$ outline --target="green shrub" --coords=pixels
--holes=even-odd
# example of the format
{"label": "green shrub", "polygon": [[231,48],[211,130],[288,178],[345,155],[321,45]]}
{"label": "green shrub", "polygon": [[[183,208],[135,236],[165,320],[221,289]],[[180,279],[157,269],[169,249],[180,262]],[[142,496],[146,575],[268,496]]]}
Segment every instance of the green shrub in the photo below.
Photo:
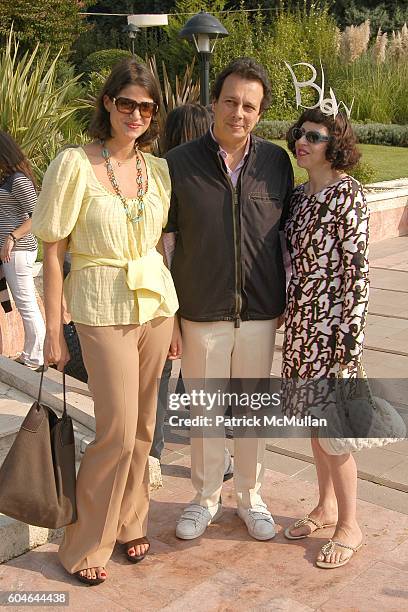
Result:
{"label": "green shrub", "polygon": [[104,68],[100,71],[96,72],[92,71],[88,76],[87,91],[88,95],[92,98],[97,98],[101,90],[104,83],[110,72],[109,68]]}
{"label": "green shrub", "polygon": [[370,123],[368,124],[353,124],[353,128],[357,136],[360,143],[367,144],[376,144],[405,147],[408,147],[408,125],[403,125]]}
{"label": "green shrub", "polygon": [[256,127],[254,131],[257,135],[265,139],[270,140],[285,140],[287,132],[290,126],[294,123],[290,121],[278,120],[273,121],[269,120],[262,120]]}
{"label": "green shrub", "polygon": [[359,161],[355,167],[351,169],[349,173],[357,180],[364,185],[372,182],[375,176],[376,172],[375,168],[369,163],[363,161]]}
{"label": "green shrub", "polygon": [[[100,73],[105,70],[109,71],[114,65],[124,58],[132,55],[130,52],[122,49],[105,49],[100,51],[97,51],[89,55],[82,65],[82,71],[88,74],[94,72]],[[143,62],[143,60],[137,56],[138,61]]]}
{"label": "green shrub", "polygon": [[[408,147],[408,125],[368,124],[363,124],[353,123],[353,128],[359,142],[363,144],[371,144],[397,146],[404,147]],[[268,120],[263,120],[256,126],[255,133],[259,136],[269,140],[286,139],[286,134],[293,122],[278,120],[274,121]],[[299,109],[298,116],[300,115],[301,109]]]}

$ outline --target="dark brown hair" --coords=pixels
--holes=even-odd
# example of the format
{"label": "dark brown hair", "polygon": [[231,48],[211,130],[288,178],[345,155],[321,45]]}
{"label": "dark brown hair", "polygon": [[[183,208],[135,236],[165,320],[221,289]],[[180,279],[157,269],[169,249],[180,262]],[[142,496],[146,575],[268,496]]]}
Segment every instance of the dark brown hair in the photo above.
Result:
{"label": "dark brown hair", "polygon": [[175,108],[167,115],[163,137],[163,153],[167,152],[171,149],[179,145],[198,138],[207,132],[212,122],[212,117],[207,108],[199,104],[186,104]]}
{"label": "dark brown hair", "polygon": [[8,133],[0,130],[0,169],[5,177],[21,171],[33,184],[36,188],[36,181],[30,163],[17,143],[12,136]]}
{"label": "dark brown hair", "polygon": [[305,110],[294,125],[289,129],[286,137],[289,149],[296,158],[295,147],[295,141],[292,134],[293,128],[300,127],[307,121],[323,125],[328,129],[329,135],[329,139],[326,151],[326,158],[331,164],[332,168],[339,170],[346,170],[352,168],[359,161],[361,154],[356,145],[357,140],[352,128],[351,123],[345,114],[340,112],[335,117],[332,115],[325,115],[319,108]]}
{"label": "dark brown hair", "polygon": [[[136,59],[132,57],[123,59],[113,67],[110,74],[104,84],[95,104],[95,111],[90,123],[88,131],[91,137],[101,139],[108,139],[111,135],[111,129],[110,116],[104,105],[103,100],[105,95],[112,99],[118,96],[121,91],[128,85],[137,85],[144,88],[156,104],[158,109],[160,105],[160,92],[155,78],[148,68],[143,64],[138,63]],[[158,133],[158,128],[157,113],[152,117],[150,125],[146,132],[139,137],[138,141],[139,145],[146,147],[156,140]]]}
{"label": "dark brown hair", "polygon": [[260,108],[261,113],[265,111],[270,105],[271,101],[271,86],[269,78],[264,67],[251,58],[244,57],[236,59],[229,63],[227,67],[222,72],[218,74],[213,85],[211,95],[213,100],[217,101],[221,93],[224,82],[229,75],[234,74],[246,80],[253,81],[255,80],[260,82],[263,87],[263,97]]}

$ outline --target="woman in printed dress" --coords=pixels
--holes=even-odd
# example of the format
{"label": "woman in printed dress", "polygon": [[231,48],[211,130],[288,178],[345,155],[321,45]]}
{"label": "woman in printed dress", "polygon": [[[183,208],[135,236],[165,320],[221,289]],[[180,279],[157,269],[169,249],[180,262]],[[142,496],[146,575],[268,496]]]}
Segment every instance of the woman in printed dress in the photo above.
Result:
{"label": "woman in printed dress", "polygon": [[[285,321],[282,376],[286,384],[307,379],[322,379],[321,394],[319,385],[314,384],[314,405],[323,417],[331,396],[328,389],[340,370],[347,370],[346,377],[356,377],[356,366],[361,356],[368,303],[368,211],[361,184],[344,172],[354,166],[360,156],[349,120],[341,113],[329,116],[316,109],[307,109],[288,133],[288,146],[296,158],[298,166],[307,170],[309,181],[295,189],[292,197],[289,216],[285,226],[285,233],[291,260],[292,274],[288,289],[288,302]],[[362,533],[356,519],[357,472],[355,460],[351,454],[337,456],[329,455],[321,448],[317,437],[312,435],[312,445],[319,485],[319,499],[315,508],[304,518],[297,521],[285,530],[285,536],[289,539],[305,538],[318,529],[334,527],[333,539],[323,547],[316,560],[317,566],[328,569],[345,565],[362,544]],[[285,410],[287,415],[304,416],[308,411],[306,402],[302,402],[299,393],[296,402],[289,402],[290,392],[286,395]]]}

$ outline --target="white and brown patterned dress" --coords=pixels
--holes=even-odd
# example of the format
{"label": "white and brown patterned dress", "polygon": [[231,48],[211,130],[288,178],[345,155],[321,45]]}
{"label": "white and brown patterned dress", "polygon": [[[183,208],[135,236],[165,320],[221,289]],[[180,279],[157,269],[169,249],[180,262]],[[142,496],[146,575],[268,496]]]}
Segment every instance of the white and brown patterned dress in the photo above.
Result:
{"label": "white and brown patterned dress", "polygon": [[[368,277],[368,210],[361,184],[348,176],[310,196],[306,195],[303,184],[296,188],[292,196],[288,220],[285,225],[285,235],[291,259],[292,276],[289,282],[283,351],[282,379],[334,378],[338,372],[340,363],[348,364],[351,377],[356,363],[361,356],[368,305],[369,282]],[[299,416],[307,412],[304,404],[288,392],[284,404],[285,413]],[[320,397],[319,406],[324,400]]]}

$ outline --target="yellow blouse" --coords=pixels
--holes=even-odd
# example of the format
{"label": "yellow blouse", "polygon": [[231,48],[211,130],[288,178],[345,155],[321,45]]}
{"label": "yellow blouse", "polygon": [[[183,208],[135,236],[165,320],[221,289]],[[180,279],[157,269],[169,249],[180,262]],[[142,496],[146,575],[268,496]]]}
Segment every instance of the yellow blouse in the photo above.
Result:
{"label": "yellow blouse", "polygon": [[[69,237],[68,249],[72,256],[72,267],[64,287],[68,308],[75,322],[96,326],[132,324],[142,324],[157,317],[171,317],[179,307],[172,278],[155,246],[160,239],[162,228],[166,225],[170,199],[170,180],[166,160],[144,153],[148,177],[148,190],[144,198],[143,220],[135,224],[128,220],[121,200],[98,181],[85,151],[81,148],[69,148],[56,157],[46,171],[40,195],[32,217],[33,233],[46,242],[53,242]],[[129,209],[136,211],[137,199],[128,199]]]}

